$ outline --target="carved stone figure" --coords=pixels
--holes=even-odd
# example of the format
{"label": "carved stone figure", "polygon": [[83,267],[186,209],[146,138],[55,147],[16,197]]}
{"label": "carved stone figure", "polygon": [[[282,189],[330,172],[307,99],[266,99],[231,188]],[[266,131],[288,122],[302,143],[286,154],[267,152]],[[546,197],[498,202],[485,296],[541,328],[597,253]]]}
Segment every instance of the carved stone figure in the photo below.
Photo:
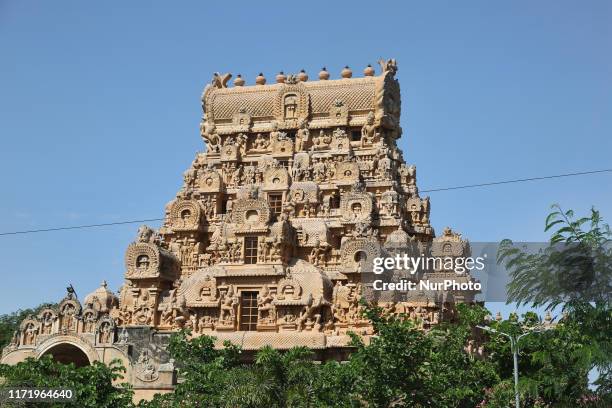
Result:
{"label": "carved stone figure", "polygon": [[258,133],[254,141],[253,146],[253,150],[260,151],[266,151],[270,143],[261,133]]}
{"label": "carved stone figure", "polygon": [[219,319],[220,324],[229,326],[233,326],[235,324],[236,316],[236,309],[238,304],[238,300],[235,296],[232,287],[230,286],[229,290],[221,296],[220,316]]}
{"label": "carved stone figure", "polygon": [[368,113],[366,121],[361,130],[361,143],[363,147],[370,145],[374,142],[378,135],[376,131],[376,126],[374,125],[374,121],[375,117],[372,111]]}
{"label": "carved stone figure", "polygon": [[299,128],[296,134],[296,151],[302,151],[307,149],[309,144],[310,134],[307,123],[304,119],[299,122]]}
{"label": "carved stone figure", "polygon": [[100,344],[104,344],[111,343],[112,341],[112,327],[110,322],[104,322],[100,325],[99,334],[99,342]]}
{"label": "carved stone figure", "polygon": [[38,333],[38,329],[34,323],[30,323],[25,327],[24,334],[24,339],[23,344],[26,345],[34,345],[36,342],[36,338]]}
{"label": "carved stone figure", "polygon": [[262,291],[259,295],[257,300],[258,314],[258,324],[263,325],[270,324],[274,324],[276,321],[276,315],[275,308],[273,304],[274,297],[271,293],[267,285],[264,285]]}

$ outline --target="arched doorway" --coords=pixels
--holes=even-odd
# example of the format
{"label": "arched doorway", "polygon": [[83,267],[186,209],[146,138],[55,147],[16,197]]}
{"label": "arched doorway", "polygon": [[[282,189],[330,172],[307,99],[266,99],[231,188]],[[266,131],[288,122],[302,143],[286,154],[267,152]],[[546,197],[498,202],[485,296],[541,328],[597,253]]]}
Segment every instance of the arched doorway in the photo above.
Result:
{"label": "arched doorway", "polygon": [[51,355],[55,361],[64,364],[74,363],[76,367],[81,367],[85,366],[90,365],[90,361],[88,357],[85,352],[78,347],[74,345],[67,343],[60,343],[50,348],[44,352],[41,356],[47,355]]}

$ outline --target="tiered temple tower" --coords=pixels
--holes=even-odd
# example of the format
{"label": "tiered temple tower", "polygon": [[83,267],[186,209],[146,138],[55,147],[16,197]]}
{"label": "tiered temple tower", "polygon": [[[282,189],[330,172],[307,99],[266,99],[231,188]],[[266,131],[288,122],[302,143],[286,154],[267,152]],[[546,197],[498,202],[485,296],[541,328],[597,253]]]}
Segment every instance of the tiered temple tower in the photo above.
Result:
{"label": "tiered temple tower", "polygon": [[[284,349],[296,346],[309,346],[322,358],[343,358],[352,331],[367,337],[373,333],[370,323],[362,317],[360,299],[365,294],[393,313],[404,313],[426,327],[452,315],[451,301],[473,301],[468,293],[450,293],[441,298],[425,294],[376,296],[362,277],[375,257],[388,256],[413,245],[437,255],[463,256],[469,252],[468,243],[448,229],[437,239],[429,222],[430,202],[417,191],[415,166],[406,164],[396,142],[402,135],[400,124],[400,91],[395,60],[380,60],[380,74],[368,65],[361,78],[353,78],[350,68],[343,69],[340,79],[331,80],[325,69],[319,73],[319,81],[310,81],[303,71],[296,75],[277,74],[276,83],[268,85],[261,74],[251,87],[238,75],[229,88],[230,74],[217,74],[203,92],[201,135],[207,145],[184,174],[184,185],[165,209],[165,222],[157,232],[143,225],[125,255],[125,283],[117,296],[103,286],[79,302],[71,291],[60,304],[24,321],[12,344],[3,351],[3,362],[15,363],[28,356],[49,353],[67,361],[79,353],[82,362],[120,357],[128,368],[128,379],[141,394],[172,388],[175,381],[174,368],[165,350],[169,334],[186,327],[196,336],[206,334],[240,344],[246,352],[268,345]],[[425,272],[430,279],[457,278],[453,271],[435,270]]]}

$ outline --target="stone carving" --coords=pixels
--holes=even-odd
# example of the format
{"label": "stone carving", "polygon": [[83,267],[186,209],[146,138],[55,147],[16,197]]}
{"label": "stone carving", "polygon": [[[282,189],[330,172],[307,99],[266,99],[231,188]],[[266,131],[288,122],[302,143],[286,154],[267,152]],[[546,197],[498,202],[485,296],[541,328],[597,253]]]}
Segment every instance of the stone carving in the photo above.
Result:
{"label": "stone carving", "polygon": [[201,205],[196,200],[191,200],[177,199],[171,206],[169,224],[172,230],[176,231],[193,230],[197,230],[200,226],[202,219],[202,213],[203,213]]}
{"label": "stone carving", "polygon": [[227,86],[227,82],[231,79],[232,75],[231,73],[221,74],[217,72],[215,72],[212,79],[211,83],[213,87],[218,88],[226,88]]}
{"label": "stone carving", "polygon": [[377,132],[377,128],[375,124],[374,125],[375,117],[374,112],[370,111],[367,116],[366,122],[363,126],[361,130],[361,142],[362,148],[373,144],[380,137],[380,133]]}
{"label": "stone carving", "polygon": [[159,365],[154,361],[153,357],[148,349],[144,349],[139,356],[135,364],[135,377],[144,382],[151,382],[156,381],[159,375],[158,372]]}
{"label": "stone carving", "polygon": [[94,333],[95,329],[95,327],[98,317],[98,315],[96,311],[92,309],[86,309],[83,313],[82,317],[83,327],[82,331],[85,333]]}
{"label": "stone carving", "polygon": [[269,289],[267,285],[264,285],[262,292],[258,296],[257,302],[258,314],[258,325],[276,325],[276,314],[275,305],[273,304],[274,298]]}
{"label": "stone carving", "polygon": [[334,100],[330,109],[329,116],[330,120],[329,123],[331,127],[331,125],[340,126],[344,126],[348,124],[349,115],[349,111],[347,106],[346,106],[344,101],[340,99]]}
{"label": "stone carving", "polygon": [[285,136],[287,135],[281,132],[280,138],[272,143],[272,153],[273,157],[285,157],[292,156],[294,149],[294,145],[292,141]]}
{"label": "stone carving", "polygon": [[[143,226],[139,231],[137,241],[129,245],[125,255],[126,277],[131,280],[157,278],[171,279],[175,277],[178,260],[168,251],[162,247],[155,241],[153,233],[150,228]],[[187,216],[186,213],[182,214],[189,219],[192,215]]]}
{"label": "stone carving", "polygon": [[268,168],[264,173],[264,190],[284,190],[288,188],[289,182],[289,177],[288,172],[283,166],[278,168]]}
{"label": "stone carving", "polygon": [[210,167],[198,172],[198,177],[197,181],[199,190],[206,193],[213,192],[218,192],[222,190],[222,182],[220,174],[213,168]]}
{"label": "stone carving", "polygon": [[209,302],[217,300],[218,292],[217,294],[216,280],[207,275],[202,283],[199,291],[199,295],[197,301]]}
{"label": "stone carving", "polygon": [[299,152],[304,151],[309,147],[310,139],[310,132],[308,128],[308,124],[306,120],[303,119],[299,121],[299,128],[296,133],[296,151]]}
{"label": "stone carving", "polygon": [[285,83],[280,87],[275,96],[274,107],[274,115],[277,121],[296,125],[298,119],[307,117],[309,113],[309,97],[303,82],[291,83],[293,76],[289,81],[285,80]]}
{"label": "stone carving", "polygon": [[200,133],[206,144],[208,151],[212,153],[219,153],[221,146],[221,137],[216,133],[216,129],[215,125],[210,123],[203,120],[200,127]]}
{"label": "stone carving", "polygon": [[222,294],[221,299],[220,313],[219,322],[220,325],[233,327],[236,322],[236,310],[239,302],[237,297],[235,296],[232,285],[228,290]]}
{"label": "stone carving", "polygon": [[161,312],[160,319],[160,324],[169,327],[180,327],[184,323],[186,316],[186,298],[182,295],[177,295],[177,289],[170,290],[170,295],[166,302],[160,305]]}
{"label": "stone carving", "polygon": [[113,319],[109,317],[103,317],[98,324],[97,331],[98,339],[98,344],[111,344],[114,342],[115,324]]}
{"label": "stone carving", "polygon": [[325,266],[327,262],[328,257],[331,247],[327,242],[322,242],[316,239],[313,248],[310,253],[308,259],[311,264],[318,266]]}
{"label": "stone carving", "polygon": [[253,145],[252,150],[258,152],[263,152],[267,151],[270,144],[270,143],[269,139],[267,139],[260,133],[258,133],[253,143]]}
{"label": "stone carving", "polygon": [[270,219],[271,213],[270,214],[269,204],[262,198],[247,198],[238,200],[233,204],[232,215],[232,222],[248,226],[258,225],[265,226]]}
{"label": "stone carving", "polygon": [[342,219],[347,222],[367,222],[370,220],[373,208],[372,199],[371,195],[368,193],[355,191],[350,193],[345,194],[341,199]]}
{"label": "stone carving", "polygon": [[318,135],[313,138],[313,148],[316,150],[320,150],[328,148],[332,140],[332,138],[331,133],[327,132],[322,129],[321,128]]}
{"label": "stone carving", "polygon": [[40,326],[38,322],[32,316],[28,316],[20,325],[21,329],[21,333],[22,345],[27,346],[32,346],[36,345],[36,341],[40,331]]}
{"label": "stone carving", "polygon": [[334,172],[337,183],[343,185],[352,185],[357,180],[359,180],[359,174],[360,176],[359,168],[356,162],[352,161],[343,161],[336,164],[336,171]]}
{"label": "stone carving", "polygon": [[294,279],[289,275],[288,275],[278,283],[278,289],[277,300],[297,300],[301,298],[302,288],[300,284]]}
{"label": "stone carving", "polygon": [[369,271],[372,271],[372,263],[374,258],[380,256],[381,252],[379,243],[376,239],[368,238],[350,238],[343,242],[341,249],[341,264],[345,273],[357,273]]}

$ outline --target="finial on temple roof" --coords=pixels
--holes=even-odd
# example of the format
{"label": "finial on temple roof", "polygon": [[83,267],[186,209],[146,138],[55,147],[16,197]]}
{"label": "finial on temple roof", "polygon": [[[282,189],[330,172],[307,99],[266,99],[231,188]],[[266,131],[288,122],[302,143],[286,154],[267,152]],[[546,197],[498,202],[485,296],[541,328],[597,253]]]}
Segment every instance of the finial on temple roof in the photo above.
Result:
{"label": "finial on temple roof", "polygon": [[364,75],[367,76],[373,76],[375,74],[375,70],[374,69],[371,65],[372,64],[368,64],[366,68],[364,70]]}
{"label": "finial on temple roof", "polygon": [[341,72],[342,79],[343,78],[347,78],[347,79],[352,77],[352,71],[349,67],[348,65],[346,66],[345,66]]}
{"label": "finial on temple roof", "polygon": [[298,73],[297,77],[299,81],[304,82],[308,81],[308,76],[304,69],[303,69]]}
{"label": "finial on temple roof", "polygon": [[328,80],[330,76],[329,72],[327,71],[326,67],[323,67],[319,73],[319,79],[322,80]]}
{"label": "finial on temple roof", "polygon": [[266,81],[266,79],[263,74],[264,73],[259,73],[255,81],[257,85],[265,85]]}
{"label": "finial on temple roof", "polygon": [[246,81],[242,78],[241,74],[238,74],[236,78],[233,82],[235,86],[244,86],[245,82]]}

